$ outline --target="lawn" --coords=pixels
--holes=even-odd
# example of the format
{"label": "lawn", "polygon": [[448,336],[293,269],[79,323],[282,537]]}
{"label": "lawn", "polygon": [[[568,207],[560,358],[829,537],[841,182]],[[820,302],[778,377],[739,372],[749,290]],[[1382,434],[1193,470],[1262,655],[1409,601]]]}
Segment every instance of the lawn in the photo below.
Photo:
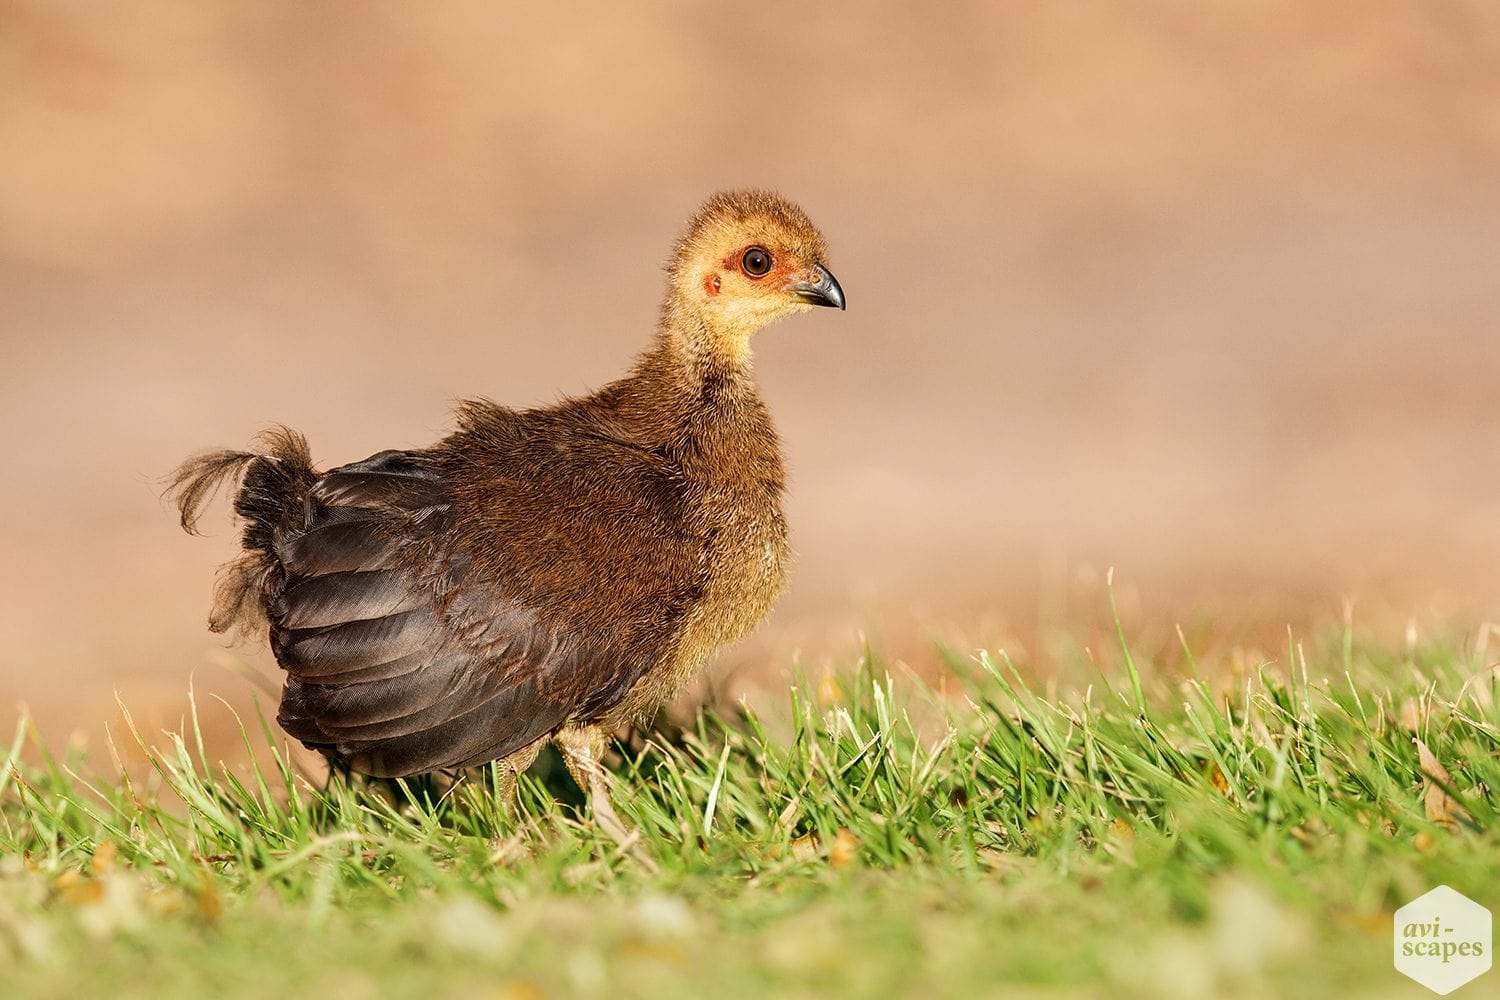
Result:
{"label": "lawn", "polygon": [[[273,726],[247,719],[244,736],[264,766],[229,770],[204,757],[195,734],[123,733],[151,754],[145,777],[103,760],[55,760],[23,723],[0,771],[0,996],[284,996],[350,997],[751,996],[1432,996],[1391,968],[1393,910],[1444,882],[1490,907],[1499,903],[1500,680],[1477,637],[1458,635],[1391,651],[1338,628],[1249,665],[1195,660],[1186,648],[1133,656],[1125,646],[1041,684],[1001,653],[951,656],[951,673],[935,688],[867,656],[838,677],[813,677],[761,712],[723,710],[622,753],[613,778],[615,804],[657,872],[599,832],[566,777],[545,764],[524,780],[515,812],[504,809],[482,771],[451,781],[385,785],[299,774]],[[1455,995],[1494,995],[1497,972]]]}

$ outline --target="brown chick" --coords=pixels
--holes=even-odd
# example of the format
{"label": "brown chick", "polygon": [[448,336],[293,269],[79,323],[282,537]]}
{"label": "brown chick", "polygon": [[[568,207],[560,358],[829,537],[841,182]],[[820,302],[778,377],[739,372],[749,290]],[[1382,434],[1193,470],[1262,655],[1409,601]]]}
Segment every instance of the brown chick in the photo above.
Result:
{"label": "brown chick", "polygon": [[358,772],[398,777],[498,760],[508,789],[549,740],[558,746],[580,786],[594,793],[595,812],[618,828],[600,783],[599,758],[609,734],[654,712],[724,645],[742,637],[764,618],[783,586],[788,553],[782,504],[783,466],[777,435],[751,375],[750,337],[777,319],[818,305],[844,308],[843,292],[829,270],[824,240],[801,209],[770,191],[715,194],[698,212],[672,254],[667,291],[655,339],[627,376],[586,397],[523,412],[480,400],[460,405],[457,431],[428,449],[382,452],[363,461],[319,473],[302,435],[282,427],[262,434],[257,451],[219,451],[192,457],[176,471],[172,484],[186,529],[193,532],[200,507],[224,480],[236,481],[244,552],[221,573],[210,628],[269,626],[271,647],[286,673],[277,720],[291,736]]}

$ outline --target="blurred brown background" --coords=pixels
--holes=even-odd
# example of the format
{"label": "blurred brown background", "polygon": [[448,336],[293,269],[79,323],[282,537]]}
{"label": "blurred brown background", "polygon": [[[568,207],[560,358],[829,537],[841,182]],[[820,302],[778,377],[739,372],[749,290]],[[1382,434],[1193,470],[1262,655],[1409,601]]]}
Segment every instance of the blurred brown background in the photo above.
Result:
{"label": "blurred brown background", "polygon": [[[1046,624],[1103,607],[1100,576],[1112,564],[1133,623],[1195,616],[1283,625],[1338,616],[1344,599],[1392,621],[1483,621],[1500,593],[1500,7],[1489,0],[942,5],[870,1],[850,10],[791,3],[577,5],[6,0],[0,4],[0,496],[0,721],[23,699],[52,733],[108,717],[116,689],[144,716],[173,722],[189,680],[242,702],[249,685],[217,665],[224,644],[203,629],[213,570],[235,547],[224,506],[211,512],[209,540],[186,538],[158,498],[160,477],[190,450],[242,443],[272,420],[302,428],[329,465],[436,438],[455,397],[480,394],[523,405],[587,390],[617,375],[651,332],[668,245],[702,196],[723,185],[773,185],[802,203],[827,234],[851,307],[776,326],[759,339],[759,372],[789,449],[797,571],[776,619],[729,664],[755,669],[848,648],[860,626],[912,657],[932,631],[1047,656]],[[264,650],[233,650],[269,675]]]}

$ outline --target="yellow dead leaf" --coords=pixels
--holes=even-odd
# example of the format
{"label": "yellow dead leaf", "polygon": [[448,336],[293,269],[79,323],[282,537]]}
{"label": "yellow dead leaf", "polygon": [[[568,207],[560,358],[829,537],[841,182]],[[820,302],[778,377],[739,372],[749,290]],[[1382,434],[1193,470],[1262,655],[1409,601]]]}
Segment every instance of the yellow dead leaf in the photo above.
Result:
{"label": "yellow dead leaf", "polygon": [[209,871],[200,872],[200,881],[193,895],[197,915],[206,924],[216,924],[223,915],[223,901],[216,884]]}
{"label": "yellow dead leaf", "polygon": [[811,833],[793,840],[790,846],[793,858],[798,861],[808,861],[817,857],[819,853],[819,845],[817,837]]}
{"label": "yellow dead leaf", "polygon": [[1451,829],[1456,827],[1460,819],[1467,819],[1469,815],[1462,805],[1448,795],[1443,786],[1452,786],[1453,782],[1448,772],[1421,739],[1413,738],[1418,750],[1420,767],[1425,776],[1423,794],[1424,812],[1428,820]]}
{"label": "yellow dead leaf", "polygon": [[188,901],[184,894],[174,889],[157,886],[144,890],[142,897],[142,904],[147,914],[154,918],[177,917],[186,912]]}
{"label": "yellow dead leaf", "polygon": [[90,905],[98,902],[103,897],[103,885],[100,880],[91,878],[76,870],[71,869],[61,873],[55,880],[56,889],[63,900],[74,906]]}
{"label": "yellow dead leaf", "polygon": [[829,862],[833,868],[843,868],[854,862],[857,857],[859,843],[856,837],[848,828],[841,828],[838,832],[829,853]]}
{"label": "yellow dead leaf", "polygon": [[97,846],[91,860],[91,869],[94,875],[99,876],[107,875],[114,870],[117,854],[117,845],[112,841],[105,841]]}

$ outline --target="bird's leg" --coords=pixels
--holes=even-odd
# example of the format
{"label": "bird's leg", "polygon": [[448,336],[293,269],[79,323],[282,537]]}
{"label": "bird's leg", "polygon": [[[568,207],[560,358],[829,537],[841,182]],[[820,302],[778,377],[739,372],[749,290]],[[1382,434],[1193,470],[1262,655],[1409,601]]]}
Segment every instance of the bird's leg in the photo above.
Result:
{"label": "bird's leg", "polygon": [[602,759],[606,738],[601,729],[566,730],[558,734],[554,741],[561,751],[570,774],[581,789],[588,795],[592,812],[601,829],[610,836],[624,853],[628,853],[650,874],[657,874],[660,868],[640,846],[640,833],[626,825],[613,810],[608,789],[604,777]]}
{"label": "bird's leg", "polygon": [[528,769],[534,762],[545,742],[540,740],[527,747],[494,763],[496,771],[497,794],[505,810],[513,816],[515,815],[519,775]]}

